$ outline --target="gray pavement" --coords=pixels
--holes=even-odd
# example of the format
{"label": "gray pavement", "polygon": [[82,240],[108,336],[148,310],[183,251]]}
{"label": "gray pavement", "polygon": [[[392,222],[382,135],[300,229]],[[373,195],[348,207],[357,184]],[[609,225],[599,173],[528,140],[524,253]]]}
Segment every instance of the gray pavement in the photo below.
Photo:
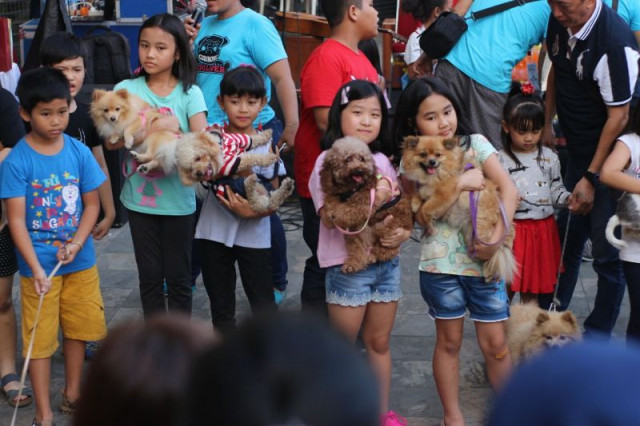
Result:
{"label": "gray pavement", "polygon": [[[400,301],[392,338],[393,371],[390,408],[408,419],[409,425],[422,426],[440,425],[442,413],[432,376],[431,357],[435,341],[435,323],[428,317],[426,305],[419,292],[417,267],[419,259],[420,245],[417,241],[411,240],[403,245],[401,257],[403,299]],[[112,230],[103,240],[96,243],[96,248],[107,323],[110,328],[119,323],[142,317],[137,284],[137,274],[128,224],[121,228]],[[492,392],[484,376],[481,362],[482,357],[477,346],[473,324],[467,319],[461,358],[460,397],[462,408],[469,426],[478,426],[482,424],[492,397]],[[287,234],[289,270],[288,296],[280,308],[286,310],[300,310],[299,296],[305,259],[309,252],[302,238],[301,216],[297,203],[292,201],[280,210]],[[595,298],[596,280],[590,263],[583,263],[571,307],[581,323],[588,314]],[[59,350],[53,358],[51,397],[54,410],[60,403],[63,384],[63,358]],[[193,305],[193,318],[210,324],[209,302],[199,277]],[[626,295],[614,334],[618,337],[623,337],[628,319],[628,303]],[[18,410],[17,426],[30,426],[34,415],[34,405]],[[247,317],[250,313],[249,306],[240,284],[238,284],[238,318]],[[2,400],[0,404],[0,426],[9,425],[12,413],[11,408]],[[70,418],[56,412],[55,419],[58,426],[70,425]],[[19,312],[18,285],[14,285],[14,299]]]}

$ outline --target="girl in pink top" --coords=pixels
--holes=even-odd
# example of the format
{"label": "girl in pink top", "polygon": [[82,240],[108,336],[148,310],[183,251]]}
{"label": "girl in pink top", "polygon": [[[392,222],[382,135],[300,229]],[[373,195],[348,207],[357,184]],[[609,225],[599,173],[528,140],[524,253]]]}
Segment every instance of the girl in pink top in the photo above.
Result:
{"label": "girl in pink top", "polygon": [[[317,158],[309,183],[309,188],[316,210],[321,218],[318,248],[318,258],[321,267],[327,268],[326,279],[326,299],[331,322],[350,339],[355,342],[360,328],[363,328],[362,336],[370,362],[379,379],[381,399],[381,421],[383,426],[406,425],[406,420],[388,409],[388,399],[391,377],[391,356],[389,348],[389,341],[397,307],[397,302],[401,296],[399,258],[370,264],[365,270],[350,274],[343,273],[340,268],[347,256],[344,237],[323,213],[324,195],[321,190],[319,175],[326,151]],[[329,149],[334,141],[344,136],[354,136],[367,143],[372,152],[378,172],[386,178],[379,180],[375,203],[377,207],[385,203],[392,188],[397,188],[397,173],[386,155],[392,152],[387,131],[387,108],[382,92],[375,84],[361,80],[354,80],[341,87],[330,109],[327,132],[322,141],[323,149]],[[383,246],[396,247],[410,237],[410,232],[399,227],[382,240]]]}

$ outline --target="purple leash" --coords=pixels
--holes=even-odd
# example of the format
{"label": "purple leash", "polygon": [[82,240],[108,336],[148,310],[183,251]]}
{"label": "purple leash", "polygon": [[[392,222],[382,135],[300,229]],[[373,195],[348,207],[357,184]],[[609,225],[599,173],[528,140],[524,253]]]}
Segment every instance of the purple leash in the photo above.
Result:
{"label": "purple leash", "polygon": [[[477,217],[478,201],[481,193],[477,191],[469,191],[469,195],[470,213],[472,225],[472,241],[478,241],[484,245],[491,246],[502,244],[509,232],[509,223],[505,208],[499,197],[498,199],[500,212],[505,226],[505,231],[500,239],[496,242],[490,244],[480,239],[477,235]],[[467,163],[464,168],[464,172],[474,167],[473,163]],[[475,250],[472,246],[471,253],[472,257],[475,256]]]}

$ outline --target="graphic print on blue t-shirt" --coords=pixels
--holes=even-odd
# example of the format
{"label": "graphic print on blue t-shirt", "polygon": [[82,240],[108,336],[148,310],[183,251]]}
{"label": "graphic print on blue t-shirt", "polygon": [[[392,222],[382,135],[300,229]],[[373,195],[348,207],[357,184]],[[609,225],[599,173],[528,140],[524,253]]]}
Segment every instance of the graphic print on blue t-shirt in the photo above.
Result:
{"label": "graphic print on blue t-shirt", "polygon": [[223,61],[219,59],[221,51],[224,47],[229,44],[229,39],[226,37],[218,35],[212,35],[203,38],[199,43],[196,57],[197,67],[197,72],[202,72],[223,74],[231,67],[231,63],[228,61]]}
{"label": "graphic print on blue t-shirt", "polygon": [[66,241],[72,239],[80,220],[82,210],[80,200],[79,178],[66,171],[60,176],[52,173],[39,179],[34,179],[29,183],[32,191],[31,203],[27,208],[28,212],[27,217],[31,221],[32,237],[34,242],[43,242],[50,245],[55,241]]}

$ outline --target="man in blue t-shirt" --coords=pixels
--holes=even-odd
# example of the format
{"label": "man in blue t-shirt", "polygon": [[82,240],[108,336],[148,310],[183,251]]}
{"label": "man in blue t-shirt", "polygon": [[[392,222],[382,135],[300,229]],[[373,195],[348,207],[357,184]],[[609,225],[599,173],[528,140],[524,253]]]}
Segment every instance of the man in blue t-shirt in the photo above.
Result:
{"label": "man in blue t-shirt", "polygon": [[[535,1],[492,15],[476,20],[467,20],[468,28],[450,52],[438,63],[434,74],[449,85],[460,108],[461,115],[458,119],[461,127],[470,132],[481,133],[498,149],[502,149],[501,130],[502,110],[511,87],[511,73],[514,66],[524,57],[531,48],[543,40],[550,10],[546,1]],[[506,0],[476,0],[471,5],[465,16],[477,11],[504,3]]]}
{"label": "man in blue t-shirt", "polygon": [[[552,64],[547,86],[547,100],[546,117],[553,117],[555,105],[563,134],[566,138],[569,155],[565,176],[565,187],[573,193],[573,200],[569,206],[570,217],[565,210],[558,218],[562,236],[566,227],[570,226],[563,261],[565,269],[559,280],[558,296],[562,310],[567,308],[577,281],[583,247],[587,238],[592,239],[594,268],[598,276],[598,288],[594,307],[584,324],[587,333],[610,334],[615,324],[624,292],[625,282],[617,250],[607,242],[604,232],[607,221],[615,212],[615,202],[610,190],[599,182],[599,172],[615,139],[624,129],[628,119],[629,107],[638,73],[638,51],[634,35],[621,18],[600,0],[548,0],[552,10],[547,33],[547,48]],[[539,301],[544,308],[551,303],[550,297],[542,297]]]}

